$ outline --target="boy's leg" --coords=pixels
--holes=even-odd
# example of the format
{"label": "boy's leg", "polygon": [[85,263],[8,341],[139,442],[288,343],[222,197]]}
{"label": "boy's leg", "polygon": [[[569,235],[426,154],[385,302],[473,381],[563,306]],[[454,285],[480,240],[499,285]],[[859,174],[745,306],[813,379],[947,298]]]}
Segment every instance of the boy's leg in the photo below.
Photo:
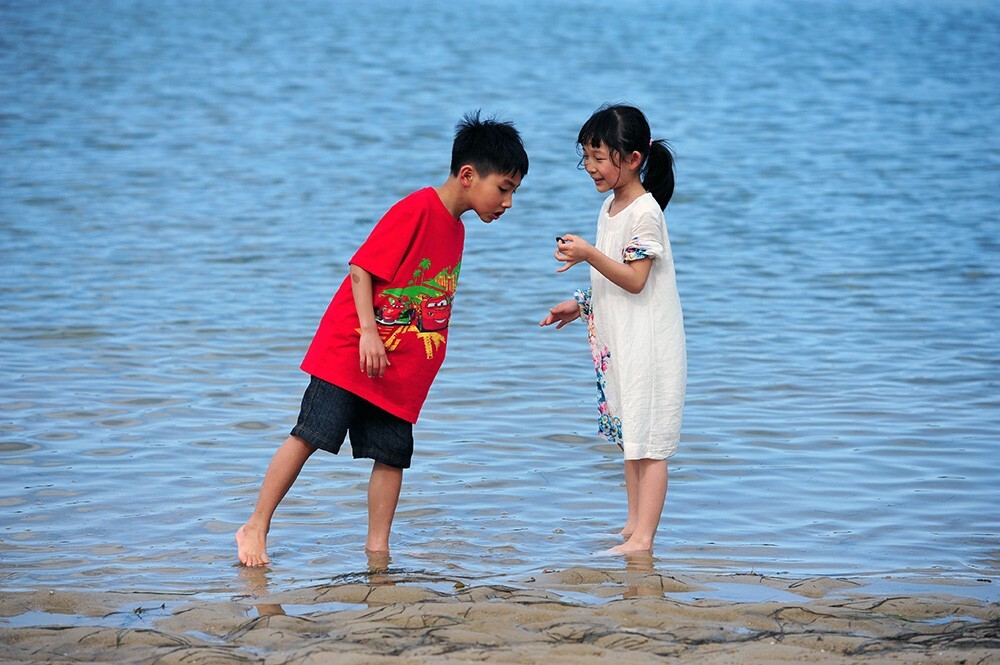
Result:
{"label": "boy's leg", "polygon": [[264,565],[270,562],[266,552],[266,538],[270,527],[271,519],[277,507],[296,479],[304,464],[317,449],[302,439],[293,435],[288,437],[275,453],[267,469],[252,516],[236,533],[239,560],[243,565],[250,566]]}
{"label": "boy's leg", "polygon": [[368,503],[368,532],[364,548],[369,552],[388,552],[391,528],[401,490],[403,470],[409,467],[413,452],[413,424],[370,403],[362,401],[358,415],[351,425],[350,434],[352,453],[356,458],[367,458],[373,461],[367,495]]}
{"label": "boy's leg", "polygon": [[624,460],[624,469],[627,497],[627,505],[628,509],[626,524],[619,533],[624,539],[628,540],[634,531],[637,519],[638,501],[639,469],[639,460]]}
{"label": "boy's leg", "polygon": [[389,536],[401,489],[403,469],[374,461],[368,489],[368,507],[369,521],[368,532],[365,548],[371,552],[381,552],[389,550]]}
{"label": "boy's leg", "polygon": [[636,461],[638,465],[637,509],[635,529],[627,542],[613,549],[613,551],[622,552],[643,551],[652,549],[654,540],[665,501],[668,477],[666,460],[641,459]]}

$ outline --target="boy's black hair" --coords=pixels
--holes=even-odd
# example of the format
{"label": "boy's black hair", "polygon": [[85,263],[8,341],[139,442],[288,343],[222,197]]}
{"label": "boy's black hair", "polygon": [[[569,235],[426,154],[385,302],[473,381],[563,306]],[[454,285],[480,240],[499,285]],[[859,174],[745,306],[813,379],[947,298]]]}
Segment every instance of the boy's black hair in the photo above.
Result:
{"label": "boy's black hair", "polygon": [[527,174],[529,162],[519,134],[511,122],[500,121],[495,117],[481,119],[479,110],[465,114],[457,126],[452,150],[451,175],[457,175],[461,167],[466,164],[472,165],[481,176],[485,177],[497,173],[523,176]]}
{"label": "boy's black hair", "polygon": [[641,180],[645,189],[653,195],[661,209],[665,209],[674,192],[674,156],[667,141],[651,139],[651,131],[645,115],[636,107],[624,105],[606,105],[598,109],[585,123],[578,134],[577,145],[598,148],[602,142],[606,145],[613,159],[619,159],[637,150],[642,156]]}

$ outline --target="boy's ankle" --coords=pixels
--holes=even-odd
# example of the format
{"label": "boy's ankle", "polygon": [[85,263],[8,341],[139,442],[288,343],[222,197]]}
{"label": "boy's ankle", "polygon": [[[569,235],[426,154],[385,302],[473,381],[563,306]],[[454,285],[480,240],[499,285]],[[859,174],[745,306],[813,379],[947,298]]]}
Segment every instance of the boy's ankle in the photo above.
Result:
{"label": "boy's ankle", "polygon": [[244,531],[260,532],[266,535],[269,531],[269,527],[258,522],[256,522],[252,519],[249,519],[243,526]]}

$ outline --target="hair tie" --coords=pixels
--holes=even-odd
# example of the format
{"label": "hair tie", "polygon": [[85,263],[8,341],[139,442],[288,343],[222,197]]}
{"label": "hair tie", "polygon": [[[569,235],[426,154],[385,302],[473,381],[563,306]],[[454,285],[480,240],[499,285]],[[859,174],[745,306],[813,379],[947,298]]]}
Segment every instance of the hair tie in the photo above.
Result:
{"label": "hair tie", "polygon": [[653,139],[651,138],[649,142],[649,147],[652,147],[653,143]]}

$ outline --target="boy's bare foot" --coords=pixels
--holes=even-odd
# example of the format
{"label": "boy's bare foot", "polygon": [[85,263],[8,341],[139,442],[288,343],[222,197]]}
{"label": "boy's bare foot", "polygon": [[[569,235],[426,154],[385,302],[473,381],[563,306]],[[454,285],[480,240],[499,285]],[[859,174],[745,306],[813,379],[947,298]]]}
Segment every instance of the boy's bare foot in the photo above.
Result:
{"label": "boy's bare foot", "polygon": [[390,552],[387,550],[381,551],[365,550],[368,561],[368,569],[369,573],[382,573],[387,571],[391,562]]}
{"label": "boy's bare foot", "polygon": [[271,563],[266,553],[266,533],[245,524],[237,530],[235,537],[238,547],[238,557],[241,564],[247,566],[262,566]]}

